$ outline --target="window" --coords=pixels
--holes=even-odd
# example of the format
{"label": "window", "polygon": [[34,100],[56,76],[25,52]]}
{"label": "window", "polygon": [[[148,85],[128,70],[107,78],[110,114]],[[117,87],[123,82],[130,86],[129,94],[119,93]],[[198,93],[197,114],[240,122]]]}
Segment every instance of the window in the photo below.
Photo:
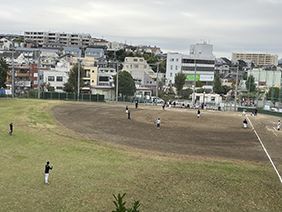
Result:
{"label": "window", "polygon": [[148,67],[145,65],[142,67],[145,69]]}
{"label": "window", "polygon": [[92,70],[92,74],[93,73],[96,71]]}
{"label": "window", "polygon": [[63,77],[61,76],[57,76],[56,81],[63,81]]}
{"label": "window", "polygon": [[170,69],[173,70],[173,66],[171,65]]}
{"label": "window", "polygon": [[133,59],[134,62],[138,62],[138,59]]}
{"label": "window", "polygon": [[170,77],[172,77],[172,73],[170,73]]}
{"label": "window", "polygon": [[60,86],[57,86],[56,89],[58,89],[62,90],[64,88]]}
{"label": "window", "polygon": [[143,62],[143,59],[139,59],[140,62]]}
{"label": "window", "polygon": [[38,81],[36,80],[34,80],[34,84],[37,85],[38,83]]}
{"label": "window", "polygon": [[176,58],[176,62],[178,62],[178,58]]}
{"label": "window", "polygon": [[172,58],[171,57],[170,62],[174,62],[174,58]]}
{"label": "window", "polygon": [[94,83],[94,80],[92,80],[92,83]]}
{"label": "window", "polygon": [[178,70],[178,66],[175,66],[175,70]]}
{"label": "window", "polygon": [[134,65],[134,68],[138,68],[138,65]]}
{"label": "window", "polygon": [[38,77],[38,73],[34,73],[34,77]]}
{"label": "window", "polygon": [[48,81],[54,81],[55,79],[55,77],[53,76],[48,76]]}

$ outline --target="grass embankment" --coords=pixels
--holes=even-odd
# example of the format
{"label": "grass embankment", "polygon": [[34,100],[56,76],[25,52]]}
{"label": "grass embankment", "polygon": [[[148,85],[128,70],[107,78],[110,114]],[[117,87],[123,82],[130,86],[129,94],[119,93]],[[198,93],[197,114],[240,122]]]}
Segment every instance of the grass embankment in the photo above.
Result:
{"label": "grass embankment", "polygon": [[[127,207],[136,200],[140,200],[141,204],[140,211],[182,211],[282,211],[282,187],[270,164],[214,159],[208,159],[193,157],[176,158],[157,156],[121,150],[114,147],[105,145],[100,142],[88,140],[68,130],[56,122],[49,111],[53,106],[65,103],[60,101],[52,101],[21,99],[0,99],[0,157],[1,161],[0,182],[0,211],[111,211],[115,209],[112,194],[127,193],[125,199]],[[49,179],[50,185],[44,184],[44,167],[48,159],[54,166]],[[13,136],[8,135],[10,122],[14,122],[14,132]]]}

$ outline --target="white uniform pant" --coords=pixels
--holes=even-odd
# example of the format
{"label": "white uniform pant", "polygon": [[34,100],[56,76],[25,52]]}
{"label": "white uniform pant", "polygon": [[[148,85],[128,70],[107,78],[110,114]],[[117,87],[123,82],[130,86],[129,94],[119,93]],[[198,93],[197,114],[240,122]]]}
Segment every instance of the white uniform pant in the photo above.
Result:
{"label": "white uniform pant", "polygon": [[247,128],[247,124],[245,122],[244,124],[244,128]]}
{"label": "white uniform pant", "polygon": [[45,183],[49,183],[48,182],[49,173],[45,173]]}
{"label": "white uniform pant", "polygon": [[198,119],[200,116],[200,114],[197,114]]}

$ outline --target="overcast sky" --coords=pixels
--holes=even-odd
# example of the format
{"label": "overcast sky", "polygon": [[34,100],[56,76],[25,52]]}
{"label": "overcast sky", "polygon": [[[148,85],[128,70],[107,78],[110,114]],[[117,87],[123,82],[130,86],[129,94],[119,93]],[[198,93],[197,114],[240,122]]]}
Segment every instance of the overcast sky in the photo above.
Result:
{"label": "overcast sky", "polygon": [[277,54],[280,60],[282,56],[282,0],[186,0],[105,0],[101,1],[93,0],[48,0],[44,1],[36,0],[0,0],[0,33],[14,33],[21,34],[25,31],[40,31],[88,33],[93,37],[135,45],[148,45],[160,47],[163,52],[177,52],[189,54],[190,45],[205,41],[213,45],[213,52],[216,57],[226,57],[231,58],[232,52],[241,53],[258,53]]}

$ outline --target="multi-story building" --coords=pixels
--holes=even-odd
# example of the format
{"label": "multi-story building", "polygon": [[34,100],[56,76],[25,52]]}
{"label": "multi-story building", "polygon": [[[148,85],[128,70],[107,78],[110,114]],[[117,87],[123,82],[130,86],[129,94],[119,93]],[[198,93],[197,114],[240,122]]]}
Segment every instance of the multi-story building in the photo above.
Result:
{"label": "multi-story building", "polygon": [[145,59],[140,57],[126,57],[123,64],[123,68],[122,71],[128,71],[132,76],[135,82],[137,88],[138,87],[143,87],[153,89],[154,93],[156,90],[156,81],[157,76]]}
{"label": "multi-story building", "polygon": [[245,61],[252,61],[256,66],[271,65],[278,65],[278,55],[263,54],[247,53],[232,53],[232,59],[241,59]]}
{"label": "multi-story building", "polygon": [[[25,89],[27,89],[31,88],[31,82],[29,78],[29,67],[14,67],[14,73],[15,96],[20,96],[23,94]],[[8,93],[11,94],[12,92],[12,66],[9,66],[8,69],[7,81],[6,82]]]}
{"label": "multi-story building", "polygon": [[83,67],[84,72],[82,73],[83,85],[81,85],[81,92],[86,93],[90,93],[91,91],[91,87],[93,86],[97,86],[97,79],[98,73],[97,64],[94,60],[94,57],[83,57],[85,58],[79,57],[75,57],[71,63],[71,65],[77,64],[79,60],[80,62],[81,67]]}
{"label": "multi-story building", "polygon": [[215,66],[215,58],[212,53],[212,45],[204,43],[200,44],[192,45],[191,44],[190,55],[186,55],[178,53],[167,53],[167,63],[166,72],[167,84],[171,83],[174,84],[175,82],[175,75],[180,72],[184,73],[186,75],[186,79],[185,86],[190,87],[194,86],[194,80],[196,76],[196,81],[201,81],[206,89],[212,89],[213,85]]}
{"label": "multi-story building", "polygon": [[62,44],[66,46],[70,46],[81,47],[86,46],[91,44],[91,36],[90,34],[78,33],[72,33],[56,32],[36,31],[25,31],[24,34],[24,41],[36,41],[39,45],[43,46],[43,44],[48,43],[58,43]]}

